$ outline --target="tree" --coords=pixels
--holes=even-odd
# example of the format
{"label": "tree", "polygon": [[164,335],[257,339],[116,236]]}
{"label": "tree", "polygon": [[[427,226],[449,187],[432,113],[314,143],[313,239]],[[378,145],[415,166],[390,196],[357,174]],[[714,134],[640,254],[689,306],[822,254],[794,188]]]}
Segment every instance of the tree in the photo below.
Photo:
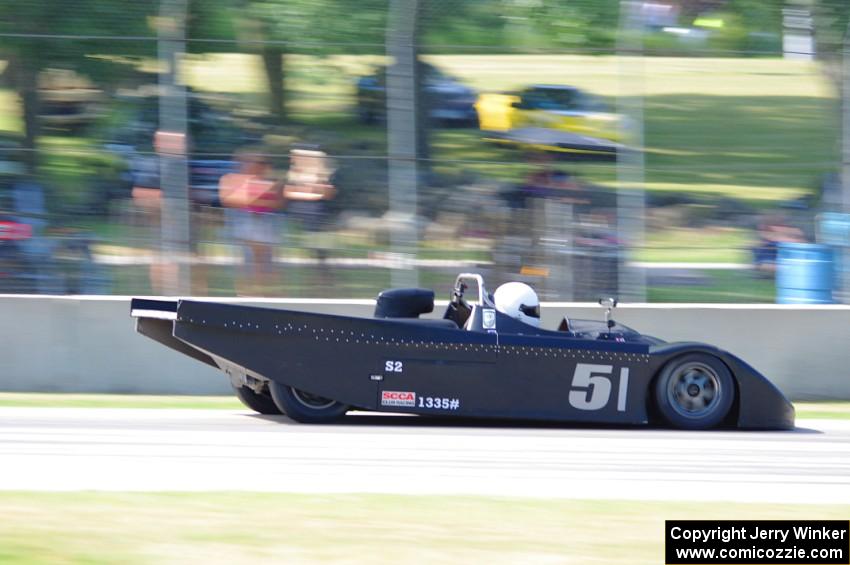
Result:
{"label": "tree", "polygon": [[285,54],[307,54],[316,55],[366,53],[383,53],[387,0],[362,0],[356,3],[345,0],[243,0],[236,25],[236,36],[244,47],[261,55],[268,84],[270,112],[281,122],[287,119],[286,96],[287,70],[285,64]]}
{"label": "tree", "polygon": [[496,2],[482,2],[478,0],[427,0],[423,26],[425,42],[429,49],[452,52],[460,47],[466,52],[480,50],[490,53],[530,50],[547,50],[577,48],[613,48],[620,0],[500,0]]}
{"label": "tree", "polygon": [[824,71],[834,87],[836,92],[842,92],[842,62],[844,49],[850,33],[850,11],[845,0],[815,0],[812,6],[814,18],[813,19],[816,56],[822,63]]}
{"label": "tree", "polygon": [[155,8],[146,3],[128,4],[114,0],[70,0],[57,7],[57,2],[48,0],[31,0],[27,2],[0,0],[0,57],[9,61],[4,76],[21,99],[23,110],[25,160],[31,172],[35,170],[37,159],[37,142],[40,130],[38,117],[40,104],[38,82],[40,71],[53,67],[74,69],[101,84],[119,81],[134,69],[119,62],[118,56],[154,56],[156,47],[153,34],[148,24]]}

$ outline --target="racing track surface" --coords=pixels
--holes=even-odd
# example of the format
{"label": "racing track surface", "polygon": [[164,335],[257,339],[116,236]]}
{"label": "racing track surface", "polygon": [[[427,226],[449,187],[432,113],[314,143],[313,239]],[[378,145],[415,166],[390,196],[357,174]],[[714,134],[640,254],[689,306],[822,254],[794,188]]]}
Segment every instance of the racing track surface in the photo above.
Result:
{"label": "racing track surface", "polygon": [[339,426],[298,425],[282,417],[266,417],[238,411],[207,410],[32,408],[0,408],[0,490],[57,490],[178,491],[225,490],[308,492],[362,492],[674,500],[720,500],[827,503],[850,503],[850,421],[802,420],[794,432],[678,432],[666,430],[491,424],[381,415],[351,415]]}

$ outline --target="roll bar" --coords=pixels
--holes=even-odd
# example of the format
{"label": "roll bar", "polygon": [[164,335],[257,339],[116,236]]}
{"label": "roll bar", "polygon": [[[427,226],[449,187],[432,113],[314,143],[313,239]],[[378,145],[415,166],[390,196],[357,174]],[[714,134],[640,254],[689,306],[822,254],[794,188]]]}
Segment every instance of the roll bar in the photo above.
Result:
{"label": "roll bar", "polygon": [[461,273],[456,278],[454,289],[455,296],[462,297],[464,291],[467,287],[463,281],[468,280],[472,280],[476,282],[478,294],[478,300],[476,304],[483,307],[495,308],[486,289],[482,275],[475,273]]}

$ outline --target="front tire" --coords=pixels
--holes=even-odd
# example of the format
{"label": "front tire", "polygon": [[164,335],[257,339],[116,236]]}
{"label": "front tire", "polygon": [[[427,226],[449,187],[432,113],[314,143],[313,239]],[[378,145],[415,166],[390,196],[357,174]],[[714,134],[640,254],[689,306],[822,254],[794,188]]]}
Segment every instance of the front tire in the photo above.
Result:
{"label": "front tire", "polygon": [[657,407],[664,420],[673,427],[681,429],[702,430],[716,427],[725,420],[733,404],[736,394],[734,380],[729,370],[722,361],[715,357],[704,353],[695,353],[680,357],[671,361],[662,369],[655,383],[654,392]]}
{"label": "front tire", "polygon": [[264,394],[258,393],[245,386],[232,386],[237,397],[245,406],[254,411],[266,415],[281,415],[282,413],[269,394]]}
{"label": "front tire", "polygon": [[336,420],[343,416],[348,410],[349,406],[336,401],[302,391],[290,386],[279,383],[272,380],[269,385],[271,396],[275,404],[282,412],[295,421],[302,423],[324,423]]}

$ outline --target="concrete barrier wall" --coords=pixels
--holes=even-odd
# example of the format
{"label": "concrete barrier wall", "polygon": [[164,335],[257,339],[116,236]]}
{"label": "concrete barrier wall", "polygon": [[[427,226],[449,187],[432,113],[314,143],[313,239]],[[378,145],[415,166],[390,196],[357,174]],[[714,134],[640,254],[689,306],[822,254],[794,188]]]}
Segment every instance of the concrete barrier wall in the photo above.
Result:
{"label": "concrete barrier wall", "polygon": [[[229,394],[229,384],[223,374],[134,333],[134,322],[129,316],[129,297],[65,297],[0,295],[0,361],[0,391],[44,391],[161,394]],[[713,305],[627,305],[616,309],[616,319],[628,326],[669,341],[705,341],[740,355],[774,382],[792,399],[850,399],[850,306]],[[311,300],[272,300],[261,303],[265,306],[357,316],[370,316],[374,305],[371,301]],[[601,319],[602,309],[595,305],[554,303],[543,306],[543,325],[554,328],[561,317]],[[226,300],[249,304],[260,304],[242,300]]]}

